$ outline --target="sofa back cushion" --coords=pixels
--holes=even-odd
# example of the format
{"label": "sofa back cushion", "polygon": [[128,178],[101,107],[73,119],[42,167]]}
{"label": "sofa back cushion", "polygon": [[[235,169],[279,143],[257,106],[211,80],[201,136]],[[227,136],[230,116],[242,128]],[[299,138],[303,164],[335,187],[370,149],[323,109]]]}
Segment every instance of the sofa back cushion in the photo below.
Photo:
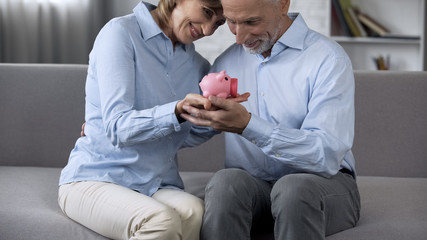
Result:
{"label": "sofa back cushion", "polygon": [[[80,127],[84,120],[85,81],[87,72],[87,65],[52,64],[0,64],[0,165],[62,167],[66,165],[69,154],[80,134]],[[356,168],[359,175],[370,176],[427,177],[427,72],[399,72],[383,71],[367,72],[355,71],[356,86],[355,105],[356,109],[355,136],[353,150],[356,160]],[[216,171],[224,167],[224,140],[222,134],[198,147],[181,150],[178,155],[181,171]]]}
{"label": "sofa back cushion", "polygon": [[398,72],[388,71],[366,72],[355,71],[356,86],[355,101],[355,136],[353,150],[356,160],[356,168],[359,175],[372,176],[417,177],[427,177],[427,72]]}
{"label": "sofa back cushion", "polygon": [[[356,168],[358,175],[367,176],[414,177],[427,177],[427,72],[403,72],[381,71],[355,71],[355,136],[353,150],[356,160]],[[191,149],[181,150],[180,169],[195,171],[199,170],[204,171],[209,168],[215,170],[224,166],[223,157],[225,152],[221,150],[214,152],[207,144]],[[217,147],[224,148],[222,136],[218,136],[214,141]],[[201,159],[207,159],[215,162],[205,163]]]}
{"label": "sofa back cushion", "polygon": [[[356,168],[358,175],[366,176],[415,177],[427,177],[427,72],[360,71],[355,71],[355,136],[353,150],[356,160]],[[206,144],[192,149],[186,149],[181,151],[180,165],[181,169],[195,171],[206,171],[206,169],[216,170],[224,166],[223,157],[225,151],[211,151],[216,148],[224,148],[222,134],[214,140],[215,148],[210,147]],[[202,159],[207,159],[210,161],[205,163]]]}
{"label": "sofa back cushion", "polygon": [[0,165],[29,166],[62,167],[66,165],[70,152],[79,136],[81,125],[84,121],[84,107],[85,95],[84,88],[87,71],[87,65],[36,64],[0,64]]}

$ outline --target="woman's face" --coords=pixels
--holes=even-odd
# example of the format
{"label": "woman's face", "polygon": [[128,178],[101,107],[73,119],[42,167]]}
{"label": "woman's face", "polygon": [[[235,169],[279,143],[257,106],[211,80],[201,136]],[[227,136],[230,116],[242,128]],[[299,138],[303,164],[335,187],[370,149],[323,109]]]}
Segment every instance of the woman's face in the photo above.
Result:
{"label": "woman's face", "polygon": [[193,42],[205,36],[212,35],[219,26],[225,23],[225,19],[223,15],[222,11],[216,12],[202,3],[201,0],[176,0],[176,6],[173,11],[171,17],[171,22],[172,32],[170,37],[173,42],[180,42],[185,44]]}

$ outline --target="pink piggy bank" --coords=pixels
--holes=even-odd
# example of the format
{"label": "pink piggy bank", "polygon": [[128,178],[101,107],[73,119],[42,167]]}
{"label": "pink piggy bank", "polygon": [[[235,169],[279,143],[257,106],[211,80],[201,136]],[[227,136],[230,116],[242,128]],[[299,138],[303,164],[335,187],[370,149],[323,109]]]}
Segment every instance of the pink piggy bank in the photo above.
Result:
{"label": "pink piggy bank", "polygon": [[226,74],[225,69],[219,73],[210,73],[203,78],[199,84],[203,93],[203,97],[216,96],[222,98],[226,98],[230,96],[235,98],[237,95],[237,86],[238,78],[232,78]]}

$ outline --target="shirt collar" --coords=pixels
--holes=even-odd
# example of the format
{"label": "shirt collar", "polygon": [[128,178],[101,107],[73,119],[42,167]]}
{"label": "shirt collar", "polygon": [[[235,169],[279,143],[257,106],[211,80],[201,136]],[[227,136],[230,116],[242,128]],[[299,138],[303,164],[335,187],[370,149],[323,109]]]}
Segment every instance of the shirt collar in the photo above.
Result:
{"label": "shirt collar", "polygon": [[142,37],[146,40],[147,40],[159,34],[163,34],[162,30],[160,28],[154,20],[151,15],[150,11],[155,9],[157,7],[149,3],[144,2],[140,2],[133,10],[133,11],[136,17],[142,33]]}
{"label": "shirt collar", "polygon": [[[164,33],[157,24],[153,18],[150,12],[152,10],[156,9],[156,6],[150,3],[145,2],[141,1],[133,10],[133,11],[136,17],[141,30],[142,36],[142,38],[146,40],[146,41],[158,35],[163,35],[166,39],[170,38],[164,34]],[[187,51],[191,48],[192,44],[185,44],[177,43],[175,47],[177,48],[181,48],[185,51]]]}
{"label": "shirt collar", "polygon": [[304,46],[304,39],[308,33],[309,29],[300,13],[288,13],[288,17],[289,17],[294,21],[291,25],[286,31],[278,40],[273,46],[270,56],[265,59],[261,54],[257,54],[257,57],[262,60],[268,60],[277,55],[281,52],[287,48],[292,48],[301,50]]}
{"label": "shirt collar", "polygon": [[294,21],[291,25],[283,35],[279,38],[278,42],[288,47],[302,50],[304,45],[304,40],[306,36],[308,33],[309,29],[304,20],[301,14],[297,13],[288,13],[288,17],[289,17]]}

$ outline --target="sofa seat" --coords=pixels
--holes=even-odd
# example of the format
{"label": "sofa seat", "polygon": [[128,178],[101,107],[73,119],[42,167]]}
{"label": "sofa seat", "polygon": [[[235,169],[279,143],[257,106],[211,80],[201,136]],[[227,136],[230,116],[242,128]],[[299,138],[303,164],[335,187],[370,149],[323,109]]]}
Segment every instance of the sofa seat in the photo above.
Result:
{"label": "sofa seat", "polygon": [[31,167],[16,167],[0,166],[0,202],[2,205],[0,208],[0,230],[1,234],[0,239],[9,240],[23,240],[60,239],[62,240],[107,239],[98,234],[65,217],[59,207],[57,200],[59,175],[60,175],[61,168]]}
{"label": "sofa seat", "polygon": [[427,239],[427,178],[402,178],[398,177],[358,176],[357,181],[361,197],[361,217],[358,225],[354,228],[338,233],[327,238],[329,240],[348,240],[352,239],[367,240],[402,240],[406,239],[417,240]]}
{"label": "sofa seat", "polygon": [[[0,166],[0,228],[0,240],[39,240],[51,239],[64,240],[107,239],[69,219],[63,214],[57,202],[58,184],[61,168],[30,167]],[[209,172],[182,172],[181,174],[186,186],[187,191],[200,197],[204,197],[204,188],[213,173]]]}
{"label": "sofa seat", "polygon": [[[0,201],[2,205],[0,209],[0,231],[2,235],[0,239],[23,239],[27,240],[36,239],[59,239],[63,240],[90,239],[106,239],[64,216],[57,203],[57,185],[61,169],[60,168],[0,166]],[[381,240],[424,239],[427,235],[427,211],[425,207],[427,198],[427,178],[375,177],[361,176],[357,179],[362,201],[362,209],[360,222],[356,228],[347,230],[328,237],[328,240],[354,240],[358,239]],[[213,174],[212,172],[180,172],[187,191],[203,199],[205,185]],[[270,236],[262,235],[254,239],[274,239]],[[23,224],[22,219],[26,219],[24,226],[16,227]]]}

